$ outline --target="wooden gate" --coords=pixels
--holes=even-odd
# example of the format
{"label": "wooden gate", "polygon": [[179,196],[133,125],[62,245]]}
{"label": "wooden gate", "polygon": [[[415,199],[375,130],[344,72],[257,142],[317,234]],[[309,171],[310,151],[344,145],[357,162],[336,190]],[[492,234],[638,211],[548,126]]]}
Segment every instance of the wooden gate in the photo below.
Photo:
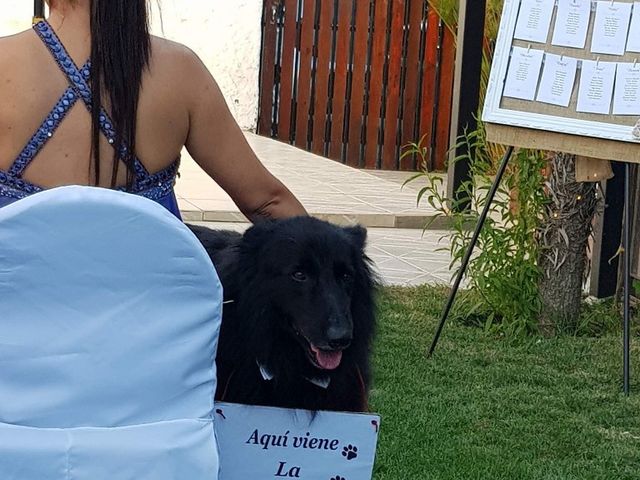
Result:
{"label": "wooden gate", "polygon": [[454,37],[425,0],[266,0],[264,5],[258,133],[283,141],[352,166],[392,170],[416,170],[418,158],[410,157],[400,161],[401,147],[426,135],[424,144],[429,147],[428,164],[429,169],[443,169],[449,145],[449,138],[455,50]]}

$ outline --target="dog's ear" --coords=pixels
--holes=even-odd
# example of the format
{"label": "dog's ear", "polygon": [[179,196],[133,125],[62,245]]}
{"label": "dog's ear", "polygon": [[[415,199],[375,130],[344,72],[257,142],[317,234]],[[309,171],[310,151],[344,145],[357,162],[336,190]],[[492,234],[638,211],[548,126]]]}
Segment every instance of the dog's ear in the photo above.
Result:
{"label": "dog's ear", "polygon": [[364,250],[366,244],[367,236],[367,229],[359,225],[351,227],[345,227],[344,229],[345,231],[356,245],[359,250]]}
{"label": "dog's ear", "polygon": [[249,253],[251,257],[259,255],[266,241],[272,234],[275,225],[275,221],[269,220],[265,220],[253,225],[244,232],[241,243],[241,248],[245,255]]}

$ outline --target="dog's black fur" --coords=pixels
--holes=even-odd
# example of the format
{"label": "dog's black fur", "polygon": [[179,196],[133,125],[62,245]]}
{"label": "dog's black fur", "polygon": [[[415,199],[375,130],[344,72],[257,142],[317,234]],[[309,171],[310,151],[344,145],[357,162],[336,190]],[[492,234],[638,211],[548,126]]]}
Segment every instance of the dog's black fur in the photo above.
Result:
{"label": "dog's black fur", "polygon": [[[370,383],[370,351],[375,325],[374,295],[376,282],[365,253],[366,229],[359,227],[342,228],[310,217],[300,217],[291,219],[267,222],[252,227],[243,235],[226,231],[215,231],[202,227],[190,226],[211,257],[223,284],[225,305],[217,358],[218,378],[217,400],[239,403],[311,410],[350,411],[364,411],[367,407],[367,399]],[[317,384],[328,381],[326,388]]]}

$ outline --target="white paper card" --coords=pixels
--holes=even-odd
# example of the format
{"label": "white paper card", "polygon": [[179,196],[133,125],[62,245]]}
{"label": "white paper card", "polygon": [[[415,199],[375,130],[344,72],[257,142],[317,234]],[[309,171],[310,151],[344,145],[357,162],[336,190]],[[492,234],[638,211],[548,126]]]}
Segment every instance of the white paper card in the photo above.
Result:
{"label": "white paper card", "polygon": [[587,35],[591,17],[591,0],[559,0],[558,10],[552,43],[553,45],[570,47],[582,49],[585,47]]}
{"label": "white paper card", "polygon": [[628,38],[627,51],[632,52],[640,52],[640,2],[636,1],[633,5],[633,12],[631,24],[629,33]]}
{"label": "white paper card", "polygon": [[555,4],[555,0],[522,0],[515,32],[516,39],[541,43],[546,43],[547,40]]}
{"label": "white paper card", "polygon": [[640,63],[635,65],[631,63],[619,63],[617,69],[614,98],[614,104],[613,113],[619,115],[640,115]]}
{"label": "white paper card", "polygon": [[578,99],[577,112],[604,114],[610,114],[616,69],[616,62],[601,62],[587,60],[583,60]]}
{"label": "white paper card", "polygon": [[625,53],[631,17],[631,12],[632,4],[628,3],[605,1],[598,1],[597,6],[596,15],[591,52],[604,54],[621,55]]}
{"label": "white paper card", "polygon": [[562,57],[558,55],[547,53],[537,98],[537,101],[550,104],[568,107],[571,99],[575,82],[577,70],[577,59],[569,57]]}
{"label": "white paper card", "polygon": [[505,81],[504,96],[507,97],[529,100],[534,100],[540,74],[544,53],[544,51],[519,47],[514,47],[511,60]]}
{"label": "white paper card", "polygon": [[371,480],[375,457],[380,418],[376,415],[318,412],[314,417],[310,412],[222,403],[216,403],[216,434],[218,439],[220,462],[219,480],[256,480],[286,478],[329,480],[333,479],[356,480]]}

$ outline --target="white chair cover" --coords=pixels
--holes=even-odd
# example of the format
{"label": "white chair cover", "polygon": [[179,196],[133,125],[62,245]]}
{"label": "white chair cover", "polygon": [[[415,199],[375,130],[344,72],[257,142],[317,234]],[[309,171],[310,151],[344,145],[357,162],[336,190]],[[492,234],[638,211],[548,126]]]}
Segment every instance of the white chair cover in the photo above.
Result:
{"label": "white chair cover", "polygon": [[147,199],[104,189],[81,187],[65,187],[40,193],[0,209],[0,479],[7,480],[217,480],[218,459],[213,424],[213,402],[216,385],[215,358],[221,318],[222,293],[219,280],[206,252],[189,230],[164,208]]}

